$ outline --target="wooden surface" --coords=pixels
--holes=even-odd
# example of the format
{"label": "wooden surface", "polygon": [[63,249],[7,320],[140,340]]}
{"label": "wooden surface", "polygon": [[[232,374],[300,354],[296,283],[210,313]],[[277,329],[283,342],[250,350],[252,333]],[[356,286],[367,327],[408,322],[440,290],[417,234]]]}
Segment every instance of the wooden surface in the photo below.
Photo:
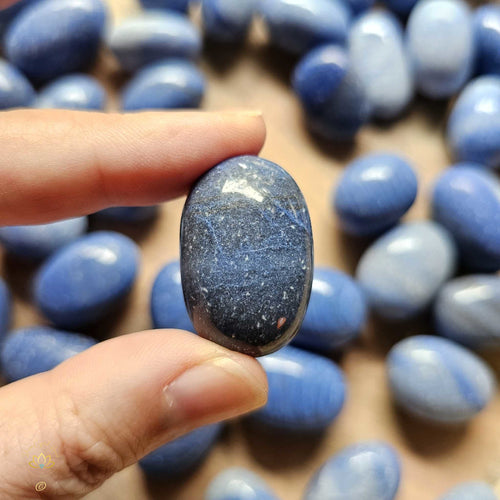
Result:
{"label": "wooden surface", "polygon": [[[394,445],[401,455],[403,464],[402,482],[398,500],[433,500],[456,482],[480,478],[500,487],[500,399],[498,395],[490,406],[467,426],[452,429],[434,428],[398,413],[392,405],[385,378],[384,358],[391,345],[398,339],[410,334],[433,333],[427,318],[409,324],[393,325],[372,321],[359,342],[338,360],[346,375],[348,383],[348,400],[340,416],[321,438],[288,438],[279,435],[267,436],[240,421],[229,424],[222,438],[206,461],[191,476],[166,484],[147,483],[136,466],[117,475],[88,499],[152,499],[201,500],[206,486],[218,472],[229,466],[247,466],[262,476],[283,500],[298,500],[314,470],[333,453],[346,445],[365,439],[383,439]],[[428,211],[428,192],[434,178],[449,162],[443,138],[447,105],[418,100],[407,115],[394,124],[364,127],[353,147],[340,147],[318,142],[309,136],[303,125],[299,106],[289,87],[290,73],[294,60],[265,46],[262,27],[257,25],[252,34],[252,42],[242,49],[231,51],[213,45],[207,46],[201,65],[210,83],[203,107],[207,109],[246,107],[263,109],[269,135],[262,156],[280,164],[292,174],[303,191],[309,206],[313,226],[316,265],[332,265],[351,274],[365,245],[342,235],[330,209],[329,198],[330,190],[349,160],[360,154],[381,150],[403,153],[414,163],[420,178],[420,195],[406,218],[410,220],[425,218]],[[142,268],[138,282],[125,308],[93,333],[102,338],[150,328],[149,295],[155,275],[167,261],[178,256],[178,232],[183,199],[163,205],[161,216],[151,224],[140,228],[114,227],[133,237],[142,247]],[[43,322],[29,303],[30,280],[34,269],[4,257],[0,270],[12,286],[15,294],[15,327]],[[109,55],[102,55],[96,73],[114,95],[123,81]],[[114,20],[133,12],[137,8],[132,0],[111,0]],[[500,361],[498,357],[489,359],[499,374]]]}

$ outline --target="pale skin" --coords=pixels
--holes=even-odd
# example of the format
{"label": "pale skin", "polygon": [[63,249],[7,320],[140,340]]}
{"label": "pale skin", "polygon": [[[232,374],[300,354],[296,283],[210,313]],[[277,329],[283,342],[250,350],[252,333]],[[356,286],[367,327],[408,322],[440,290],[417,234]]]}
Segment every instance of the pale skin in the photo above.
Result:
{"label": "pale skin", "polygon": [[[0,387],[0,498],[28,499],[37,498],[72,499],[81,497],[98,487],[113,474],[132,464],[160,445],[199,426],[238,416],[262,406],[267,399],[267,381],[264,373],[255,359],[233,352],[190,333],[177,330],[156,330],[127,335],[102,342],[49,371]],[[0,126],[0,225],[35,224],[90,213],[109,206],[154,204],[184,194],[201,174],[225,158],[243,154],[258,154],[265,140],[265,126],[260,114],[252,111],[213,113],[191,112],[159,112],[124,115],[65,111],[20,110],[1,113]],[[27,465],[26,452],[35,443],[48,443],[57,457],[52,468],[43,474],[48,487],[42,494],[34,491],[39,474]]]}

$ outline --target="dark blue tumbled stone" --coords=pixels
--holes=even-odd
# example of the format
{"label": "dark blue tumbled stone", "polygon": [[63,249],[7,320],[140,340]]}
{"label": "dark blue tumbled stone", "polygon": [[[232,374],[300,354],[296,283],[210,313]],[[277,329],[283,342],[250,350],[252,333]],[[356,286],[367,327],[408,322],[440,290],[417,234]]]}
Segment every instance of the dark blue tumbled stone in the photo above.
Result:
{"label": "dark blue tumbled stone", "polygon": [[23,107],[27,107],[31,105],[35,97],[35,91],[26,77],[14,66],[0,58],[0,110]]}
{"label": "dark blue tumbled stone", "polygon": [[279,166],[267,160],[252,156],[241,156],[224,161],[205,174],[194,186],[185,204],[181,224],[181,272],[184,295],[188,310],[196,330],[200,335],[232,349],[256,356],[270,353],[285,345],[297,332],[302,322],[308,303],[312,281],[313,255],[312,231],[307,206],[300,190],[290,175]]}
{"label": "dark blue tumbled stone", "polygon": [[0,37],[2,37],[9,25],[20,13],[24,9],[30,5],[41,0],[11,0],[10,5],[6,7],[0,7]]}
{"label": "dark blue tumbled stone", "polygon": [[140,0],[141,5],[145,9],[160,9],[173,10],[185,13],[187,12],[189,6],[190,0]]}
{"label": "dark blue tumbled stone", "polygon": [[235,2],[234,0],[202,0],[202,20],[205,35],[213,39],[224,42],[238,42],[244,39],[247,33],[252,20],[256,4],[256,0],[239,0]]}
{"label": "dark blue tumbled stone", "polygon": [[11,298],[10,293],[4,281],[0,277],[0,343],[4,333],[8,330],[11,319]]}
{"label": "dark blue tumbled stone", "polygon": [[148,206],[130,207],[126,206],[122,207],[112,207],[104,209],[94,214],[94,215],[100,219],[116,222],[131,223],[138,223],[148,221],[156,217],[158,213],[158,205]]}
{"label": "dark blue tumbled stone", "polygon": [[500,76],[500,4],[486,4],[476,9],[474,13],[474,20],[473,20],[476,44],[476,63],[479,74],[492,74]]}

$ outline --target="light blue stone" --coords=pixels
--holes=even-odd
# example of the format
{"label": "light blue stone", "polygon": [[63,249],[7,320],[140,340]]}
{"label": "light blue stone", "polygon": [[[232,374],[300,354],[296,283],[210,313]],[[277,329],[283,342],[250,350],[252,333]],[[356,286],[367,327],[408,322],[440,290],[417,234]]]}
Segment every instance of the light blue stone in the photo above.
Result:
{"label": "light blue stone", "polygon": [[225,42],[237,42],[243,40],[246,36],[253,17],[256,6],[257,0],[202,0],[202,22],[205,35],[213,39]]}
{"label": "light blue stone", "polygon": [[307,311],[299,332],[292,342],[293,344],[304,348],[327,352],[344,347],[359,336],[366,320],[367,314],[366,302],[362,291],[356,282],[346,274],[331,268],[315,268],[314,273],[311,295]]}
{"label": "light blue stone", "polygon": [[500,76],[483,76],[472,81],[465,87],[455,104],[449,117],[447,128],[447,141],[453,155],[457,161],[467,161],[476,162],[488,167],[500,167]]}
{"label": "light blue stone", "polygon": [[476,9],[474,13],[474,25],[476,45],[476,51],[477,69],[480,74],[494,74],[500,76],[500,5],[486,4]]}
{"label": "light blue stone", "polygon": [[304,496],[304,500],[393,500],[399,487],[401,471],[401,467],[399,457],[393,448],[382,442],[369,441],[358,443],[347,447],[331,457],[317,472],[311,480]]}
{"label": "light blue stone", "polygon": [[439,99],[450,97],[460,89],[467,81],[471,75],[474,63],[475,47],[471,13],[469,7],[461,0],[420,0],[412,11],[408,21],[407,30],[408,52],[414,67],[417,87],[420,93],[427,97]]}
{"label": "light blue stone", "polygon": [[190,4],[190,0],[140,0],[141,5],[145,9],[163,9],[179,11],[179,12],[186,13]]}
{"label": "light blue stone", "polygon": [[470,270],[477,271],[495,272],[500,269],[500,181],[496,175],[480,166],[472,164],[459,164],[446,170],[436,181],[432,195],[432,215],[434,219],[448,229],[456,241],[462,260]]}
{"label": "light blue stone", "polygon": [[87,217],[79,217],[46,224],[21,226],[12,226],[0,227],[0,244],[10,253],[17,256],[30,259],[42,259],[81,236],[86,232],[88,224]]}
{"label": "light blue stone", "polygon": [[498,500],[497,496],[490,485],[486,483],[478,481],[472,481],[468,482],[465,482],[458,485],[453,488],[447,493],[439,498],[439,500]]}
{"label": "light blue stone", "polygon": [[196,59],[201,53],[201,38],[197,29],[185,15],[172,11],[162,11],[152,10],[141,13],[126,19],[109,31],[107,37],[107,44],[118,60],[124,70],[131,72],[157,61],[168,58],[179,58]]}
{"label": "light blue stone", "polygon": [[349,51],[350,61],[353,69],[359,77],[372,110],[373,117],[384,120],[393,119],[404,111],[414,96],[414,84],[412,71],[406,51],[401,24],[391,13],[381,10],[376,10],[367,13],[358,18],[351,28],[349,36]]}
{"label": "light blue stone", "polygon": [[418,183],[416,173],[407,160],[395,154],[387,153],[372,153],[354,160],[345,169],[333,193],[332,203],[344,231],[356,236],[366,236],[378,234],[394,226],[413,204],[417,195]]}
{"label": "light blue stone", "polygon": [[10,292],[2,278],[0,278],[0,346],[2,341],[3,336],[8,329],[10,325],[11,321],[11,308],[12,308]]}
{"label": "light blue stone", "polygon": [[342,372],[334,362],[324,357],[292,347],[288,346],[272,354],[258,358],[267,375],[269,387],[268,400],[266,405],[252,414],[252,418],[259,423],[272,429],[276,429],[302,433],[323,431],[333,422],[342,409],[346,395],[346,383]]}
{"label": "light blue stone", "polygon": [[200,106],[205,90],[205,78],[195,65],[187,61],[173,59],[154,63],[141,69],[129,82],[124,90],[122,98],[122,110],[131,111],[147,109],[165,109],[196,108]]}
{"label": "light blue stone", "polygon": [[2,372],[6,379],[11,382],[39,373],[50,370],[67,359],[83,351],[96,344],[96,340],[83,335],[57,330],[42,325],[15,330],[7,336],[0,352],[0,359]]}
{"label": "light blue stone", "polygon": [[439,289],[455,272],[456,250],[452,239],[448,232],[437,224],[429,221],[402,224],[388,232],[373,243],[364,253],[357,267],[356,276],[366,295],[370,307],[379,315],[388,319],[401,320],[414,316],[429,306]]}
{"label": "light blue stone", "polygon": [[158,214],[159,208],[158,204],[153,206],[125,207],[112,207],[99,211],[93,215],[104,220],[123,223],[139,223],[149,221],[156,217]]}
{"label": "light blue stone", "polygon": [[467,349],[445,338],[423,335],[406,338],[398,343],[390,351],[387,360],[387,370],[390,388],[395,401],[402,408],[412,414],[425,420],[446,424],[462,423],[471,419],[487,405],[494,395],[496,388],[494,374],[483,360]]}
{"label": "light blue stone", "polygon": [[26,77],[14,66],[0,58],[0,110],[23,107],[29,107],[32,103],[35,97],[35,91]]}
{"label": "light blue stone", "polygon": [[128,293],[134,283],[138,268],[139,252],[135,243],[125,236],[114,232],[99,231],[86,235],[71,243],[52,255],[41,267],[36,277],[34,289],[35,302],[45,316],[57,326],[62,328],[77,329],[96,322],[111,312],[116,303]]}
{"label": "light blue stone", "polygon": [[415,5],[417,4],[418,0],[384,0],[384,2],[390,10],[402,17],[405,18],[409,15]]}

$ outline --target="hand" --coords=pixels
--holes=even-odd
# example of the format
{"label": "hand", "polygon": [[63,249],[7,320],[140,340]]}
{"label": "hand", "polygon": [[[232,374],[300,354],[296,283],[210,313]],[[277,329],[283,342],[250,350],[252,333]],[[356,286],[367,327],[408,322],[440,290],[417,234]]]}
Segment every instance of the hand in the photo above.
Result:
{"label": "hand", "polygon": [[[79,498],[97,487],[113,474],[130,465],[159,446],[199,426],[234,417],[263,405],[266,401],[267,385],[265,375],[255,360],[217,345],[192,334],[176,330],[162,331],[157,330],[128,335],[102,342],[51,370],[0,388],[0,498],[40,498],[34,487],[39,478],[35,470],[29,467],[26,452],[35,443],[48,443],[59,457],[50,471],[44,498]],[[187,112],[160,112],[123,115],[62,111],[22,111],[3,112],[0,122],[0,225],[39,223],[90,213],[108,206],[152,204],[183,194],[201,173],[226,158],[242,154],[258,154],[265,137],[264,122],[258,114],[239,112],[213,113]]]}

